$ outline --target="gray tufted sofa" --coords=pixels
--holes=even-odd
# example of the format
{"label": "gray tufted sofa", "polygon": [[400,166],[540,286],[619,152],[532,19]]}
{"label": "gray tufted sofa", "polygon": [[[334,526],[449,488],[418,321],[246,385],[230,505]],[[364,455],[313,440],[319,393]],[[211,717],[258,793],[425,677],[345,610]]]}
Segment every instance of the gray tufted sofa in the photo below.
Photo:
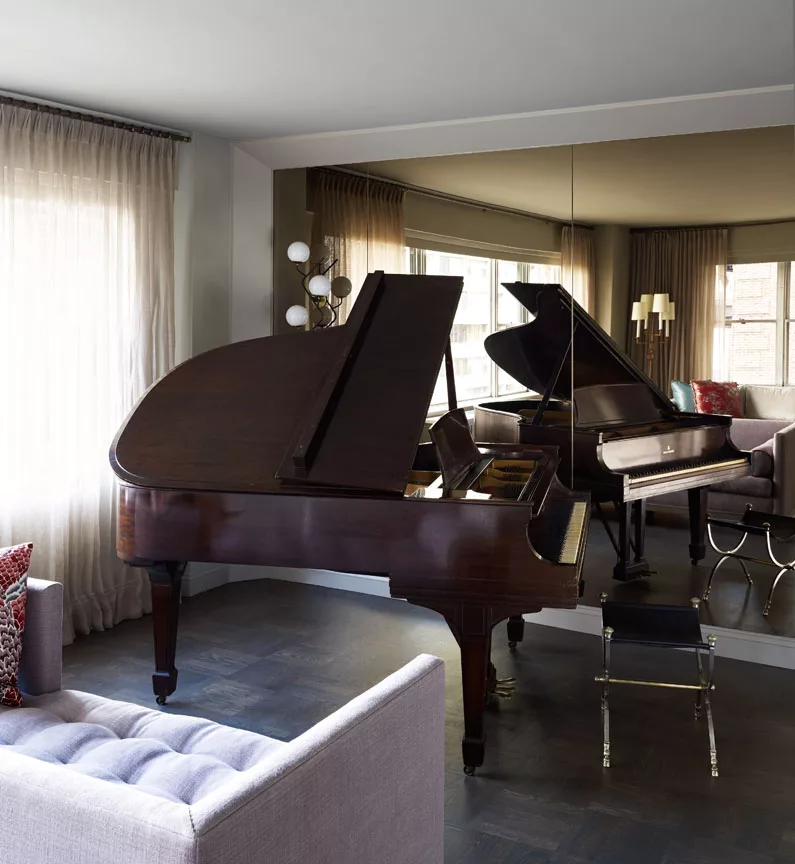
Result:
{"label": "gray tufted sofa", "polygon": [[23,708],[0,708],[0,809],[5,827],[0,862],[35,864],[299,864],[441,864],[443,857],[444,670],[441,660],[424,654],[289,743],[196,718],[180,716],[61,688],[61,585],[30,579],[21,683],[26,696]]}

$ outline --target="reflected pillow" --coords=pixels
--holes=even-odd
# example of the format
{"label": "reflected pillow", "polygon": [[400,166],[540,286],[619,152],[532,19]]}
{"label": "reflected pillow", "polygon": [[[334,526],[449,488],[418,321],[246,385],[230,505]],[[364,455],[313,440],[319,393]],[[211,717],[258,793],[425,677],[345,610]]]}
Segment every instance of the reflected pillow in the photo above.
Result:
{"label": "reflected pillow", "polygon": [[673,397],[673,402],[680,411],[694,413],[696,412],[695,399],[692,387],[690,383],[676,380],[673,380],[671,385]]}
{"label": "reflected pillow", "polygon": [[27,585],[27,575],[30,563],[32,544],[25,544],[0,549],[0,705],[15,707],[21,705],[22,699],[18,686],[18,676],[22,650],[22,637],[24,632]]}
{"label": "reflected pillow", "polygon": [[691,384],[694,395],[696,411],[701,413],[729,415],[735,417],[743,417],[742,403],[738,384],[734,382],[720,382],[692,380]]}

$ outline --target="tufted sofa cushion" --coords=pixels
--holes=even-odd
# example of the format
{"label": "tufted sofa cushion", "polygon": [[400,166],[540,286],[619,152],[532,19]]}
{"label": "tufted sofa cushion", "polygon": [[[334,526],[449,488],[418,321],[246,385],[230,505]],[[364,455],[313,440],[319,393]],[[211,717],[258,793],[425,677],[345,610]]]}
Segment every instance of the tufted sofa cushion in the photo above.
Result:
{"label": "tufted sofa cushion", "polygon": [[0,760],[5,752],[22,754],[48,763],[63,765],[65,769],[106,781],[135,787],[138,791],[176,803],[193,805],[243,772],[255,767],[268,755],[286,744],[264,736],[224,726],[202,719],[175,715],[72,691],[63,691],[42,697],[26,699],[25,707],[0,709]]}

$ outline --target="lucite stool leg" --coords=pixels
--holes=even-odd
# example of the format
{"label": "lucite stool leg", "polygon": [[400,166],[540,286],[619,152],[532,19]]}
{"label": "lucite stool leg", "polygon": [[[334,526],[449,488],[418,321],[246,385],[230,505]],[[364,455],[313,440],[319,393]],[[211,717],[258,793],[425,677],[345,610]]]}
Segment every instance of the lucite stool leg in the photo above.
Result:
{"label": "lucite stool leg", "polygon": [[713,685],[716,636],[713,635],[708,636],[709,652],[707,688],[703,692],[704,701],[706,708],[708,726],[710,749],[710,764],[712,777],[719,777],[718,767],[716,743],[710,693]]}
{"label": "lucite stool leg", "polygon": [[609,711],[609,680],[611,645],[613,629],[609,627],[603,629],[603,667],[601,704],[603,725],[603,768],[610,768],[610,734]]}

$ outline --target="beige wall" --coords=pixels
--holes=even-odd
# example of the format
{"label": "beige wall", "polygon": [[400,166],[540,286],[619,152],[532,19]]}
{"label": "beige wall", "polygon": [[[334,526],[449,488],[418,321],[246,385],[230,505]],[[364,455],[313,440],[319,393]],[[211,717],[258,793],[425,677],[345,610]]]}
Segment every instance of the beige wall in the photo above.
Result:
{"label": "beige wall", "polygon": [[287,257],[287,249],[290,243],[301,240],[310,244],[311,226],[311,214],[307,213],[306,202],[307,192],[306,185],[307,179],[306,168],[274,171],[273,283],[274,287],[273,306],[273,334],[287,333],[292,330],[285,320],[285,313],[290,306],[295,304],[304,305],[306,299],[296,267]]}
{"label": "beige wall", "polygon": [[600,225],[595,227],[596,279],[596,292],[595,315],[596,320],[623,349],[626,338],[628,309],[629,275],[629,230],[626,226]]}

